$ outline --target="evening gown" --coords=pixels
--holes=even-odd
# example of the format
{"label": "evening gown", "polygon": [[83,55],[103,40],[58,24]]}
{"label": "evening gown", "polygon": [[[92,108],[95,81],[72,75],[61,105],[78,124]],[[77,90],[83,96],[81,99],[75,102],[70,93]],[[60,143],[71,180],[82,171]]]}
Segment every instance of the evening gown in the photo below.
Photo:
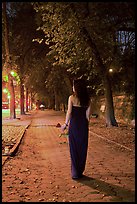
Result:
{"label": "evening gown", "polygon": [[68,133],[69,133],[69,146],[70,150],[71,166],[71,174],[73,179],[82,177],[82,175],[85,169],[86,159],[87,155],[88,141],[88,121],[86,117],[86,111],[87,107],[84,107],[72,106],[72,109]]}

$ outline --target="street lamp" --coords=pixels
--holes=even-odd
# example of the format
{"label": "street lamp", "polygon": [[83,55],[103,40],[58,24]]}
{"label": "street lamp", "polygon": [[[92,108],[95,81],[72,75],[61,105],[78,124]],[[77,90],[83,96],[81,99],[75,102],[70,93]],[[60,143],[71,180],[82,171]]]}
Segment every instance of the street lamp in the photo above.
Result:
{"label": "street lamp", "polygon": [[112,67],[111,69],[110,67],[109,72],[112,73],[113,71]]}

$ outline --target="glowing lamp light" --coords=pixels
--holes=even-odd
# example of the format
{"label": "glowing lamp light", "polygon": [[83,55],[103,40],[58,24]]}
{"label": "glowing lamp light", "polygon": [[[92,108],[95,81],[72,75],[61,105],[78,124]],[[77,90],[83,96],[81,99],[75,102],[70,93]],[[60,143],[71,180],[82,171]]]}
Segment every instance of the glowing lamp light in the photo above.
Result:
{"label": "glowing lamp light", "polygon": [[15,77],[17,75],[16,72],[12,71],[10,72],[13,77]]}
{"label": "glowing lamp light", "polygon": [[5,87],[3,90],[4,93],[8,93],[8,91]]}
{"label": "glowing lamp light", "polygon": [[7,98],[10,99],[10,95],[8,95]]}
{"label": "glowing lamp light", "polygon": [[109,68],[109,72],[112,73],[113,71],[112,67],[110,70]]}

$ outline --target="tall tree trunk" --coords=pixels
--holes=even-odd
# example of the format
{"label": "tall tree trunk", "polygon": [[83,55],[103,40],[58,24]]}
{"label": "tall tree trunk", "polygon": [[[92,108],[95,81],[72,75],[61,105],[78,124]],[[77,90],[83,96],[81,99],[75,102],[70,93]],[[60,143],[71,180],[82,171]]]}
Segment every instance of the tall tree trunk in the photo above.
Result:
{"label": "tall tree trunk", "polygon": [[28,112],[28,104],[29,106],[28,101],[28,88],[26,86],[26,112]]}
{"label": "tall tree trunk", "polygon": [[30,92],[30,110],[32,110],[33,109],[32,104],[33,99],[32,94],[32,92]]}
{"label": "tall tree trunk", "polygon": [[55,102],[55,110],[58,111],[60,110],[59,98],[56,88],[54,86],[54,90]]}
{"label": "tall tree trunk", "polygon": [[31,110],[31,93],[28,93],[28,110]]}
{"label": "tall tree trunk", "polygon": [[66,107],[64,103],[63,105],[63,110],[65,114],[66,112]]}
{"label": "tall tree trunk", "polygon": [[13,81],[12,77],[10,73],[12,68],[11,65],[10,55],[9,48],[9,31],[7,18],[6,7],[6,2],[3,2],[3,15],[5,30],[4,43],[5,41],[5,48],[6,58],[5,63],[8,75],[8,86],[10,94],[10,117],[11,119],[15,119],[16,118],[15,105],[15,93],[14,88]]}
{"label": "tall tree trunk", "polygon": [[47,105],[48,109],[55,109],[55,97],[54,96],[50,97],[50,95],[47,100]]}
{"label": "tall tree trunk", "polygon": [[8,87],[10,94],[10,117],[11,119],[15,119],[16,118],[15,105],[15,93],[14,88],[13,81],[10,74],[8,74]]}
{"label": "tall tree trunk", "polygon": [[25,114],[24,107],[24,85],[22,79],[20,79],[20,111],[21,115],[24,115]]}
{"label": "tall tree trunk", "polygon": [[35,93],[33,94],[31,91],[30,95],[31,99],[30,100],[31,102],[30,107],[31,111],[33,109],[33,105],[35,101],[34,99]]}
{"label": "tall tree trunk", "polygon": [[108,75],[107,74],[104,80],[105,93],[106,105],[106,126],[110,127],[111,126],[118,126],[118,124],[116,120],[114,114],[115,116],[114,111],[113,98],[111,88],[110,80]]}

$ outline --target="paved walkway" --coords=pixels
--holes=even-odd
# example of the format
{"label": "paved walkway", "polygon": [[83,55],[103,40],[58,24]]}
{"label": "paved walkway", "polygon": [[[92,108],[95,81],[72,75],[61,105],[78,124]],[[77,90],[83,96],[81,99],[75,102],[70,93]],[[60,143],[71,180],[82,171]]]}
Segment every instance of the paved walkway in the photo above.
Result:
{"label": "paved walkway", "polygon": [[[11,157],[3,166],[2,184],[2,196],[3,202],[59,202],[131,202],[135,202],[135,160],[133,152],[129,153],[120,149],[104,140],[98,137],[90,131],[89,138],[89,144],[86,168],[84,173],[85,175],[82,179],[76,180],[71,180],[70,167],[70,159],[68,141],[66,135],[60,135],[60,129],[56,127],[57,123],[63,124],[65,116],[64,113],[46,110],[44,111],[38,111],[29,118],[30,125],[23,137],[17,153],[15,157]],[[28,118],[24,118],[25,121]]]}

